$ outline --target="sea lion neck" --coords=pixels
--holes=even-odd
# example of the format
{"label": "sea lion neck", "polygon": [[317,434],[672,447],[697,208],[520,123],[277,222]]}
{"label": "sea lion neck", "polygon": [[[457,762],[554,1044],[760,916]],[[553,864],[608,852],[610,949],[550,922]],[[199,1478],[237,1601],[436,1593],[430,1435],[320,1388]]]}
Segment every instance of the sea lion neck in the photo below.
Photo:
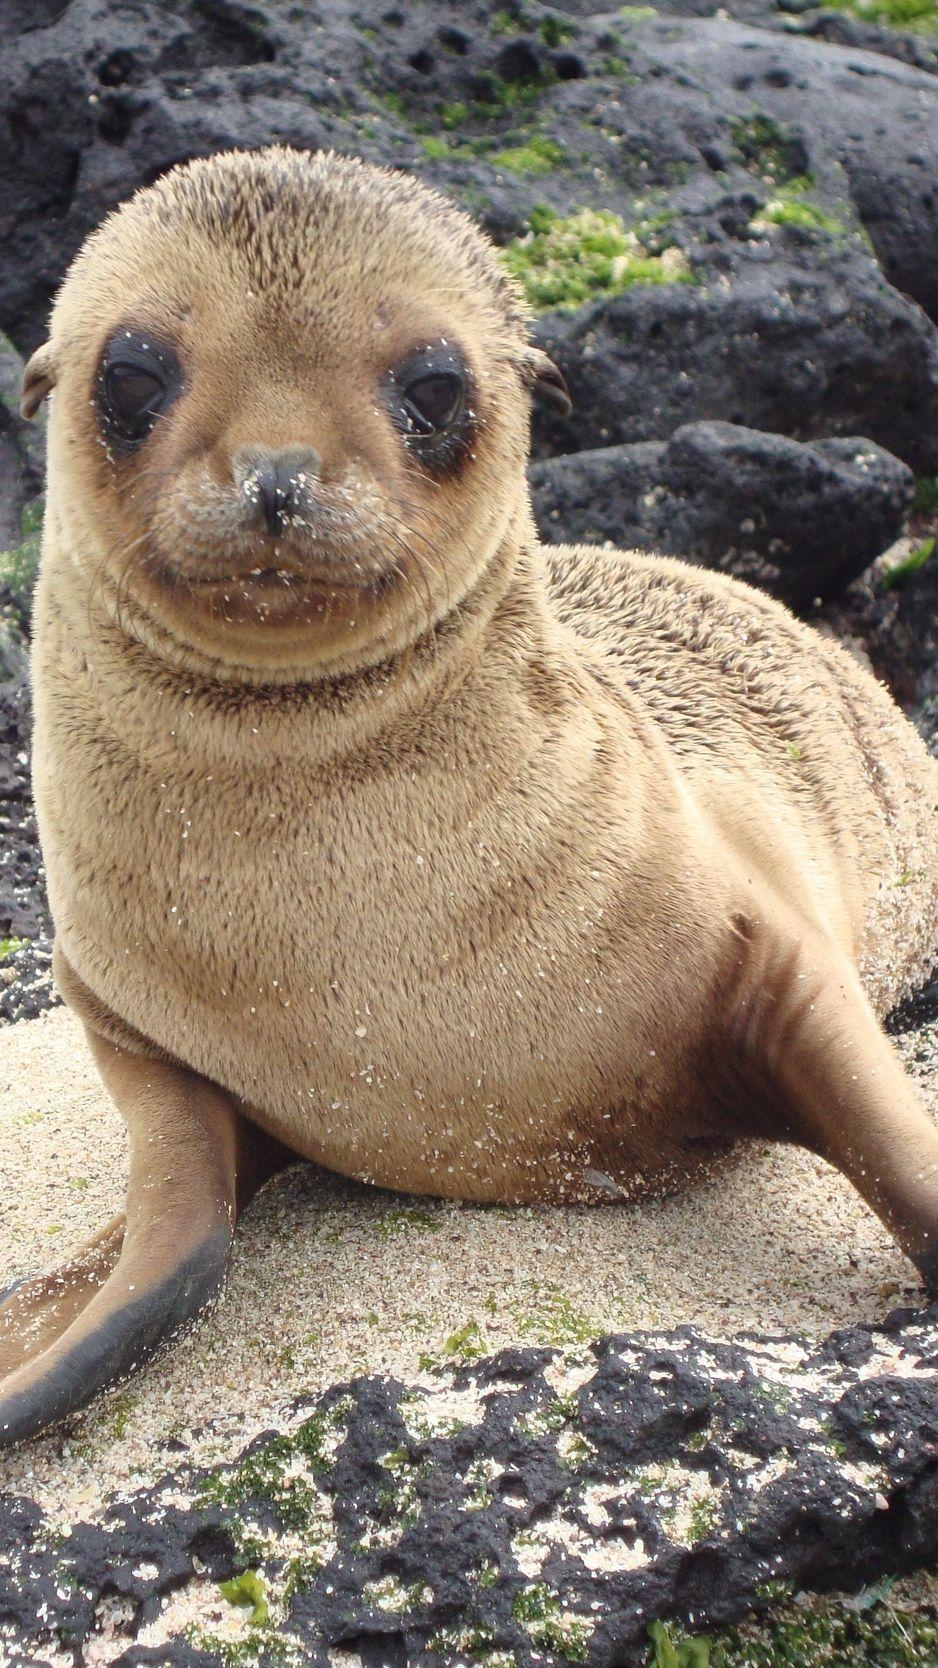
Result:
{"label": "sea lion neck", "polygon": [[[237,681],[208,664],[186,666],[157,639],[151,620],[142,631],[129,612],[120,627],[93,592],[89,597],[72,562],[50,561],[44,581],[62,597],[61,617],[68,620],[68,645],[63,634],[63,652],[90,686],[96,708],[125,748],[152,762],[183,762],[180,754],[207,768],[275,766],[278,754],[293,762],[300,752],[310,768],[341,767],[344,761],[386,740],[397,757],[409,745],[419,752],[432,732],[446,730],[453,702],[471,692],[471,686],[497,683],[510,706],[513,686],[520,690],[530,664],[556,652],[556,639],[563,635],[549,608],[545,565],[524,517],[510,527],[477,585],[429,634],[382,660],[344,674],[267,682]],[[487,703],[485,725],[499,729],[499,711]]]}

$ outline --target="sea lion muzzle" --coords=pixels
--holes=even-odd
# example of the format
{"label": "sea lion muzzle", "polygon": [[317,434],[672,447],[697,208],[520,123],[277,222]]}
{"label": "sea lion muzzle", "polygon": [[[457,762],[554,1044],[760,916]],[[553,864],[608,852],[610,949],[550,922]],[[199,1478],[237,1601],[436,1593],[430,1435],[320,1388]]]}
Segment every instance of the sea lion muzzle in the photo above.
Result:
{"label": "sea lion muzzle", "polygon": [[319,472],[320,458],[312,448],[297,446],[270,451],[259,447],[242,447],[233,460],[235,481],[254,521],[272,537],[281,534],[295,518],[306,519],[315,509],[311,488]]}

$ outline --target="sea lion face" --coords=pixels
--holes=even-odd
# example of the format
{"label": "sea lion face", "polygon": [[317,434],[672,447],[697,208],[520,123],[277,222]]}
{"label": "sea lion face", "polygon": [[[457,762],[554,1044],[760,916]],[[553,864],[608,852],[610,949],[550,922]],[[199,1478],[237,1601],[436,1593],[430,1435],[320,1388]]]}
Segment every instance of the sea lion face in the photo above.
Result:
{"label": "sea lion face", "polygon": [[246,669],[332,673],[381,659],[417,638],[463,600],[491,561],[523,502],[530,384],[545,367],[524,338],[524,311],[485,241],[462,215],[414,181],[340,157],[275,150],[222,156],[174,170],[113,215],[80,253],[57,300],[50,343],[27,369],[26,406],[55,379],[50,446],[51,511],[65,546],[91,582],[99,581],[117,619],[133,618],[175,649]]}

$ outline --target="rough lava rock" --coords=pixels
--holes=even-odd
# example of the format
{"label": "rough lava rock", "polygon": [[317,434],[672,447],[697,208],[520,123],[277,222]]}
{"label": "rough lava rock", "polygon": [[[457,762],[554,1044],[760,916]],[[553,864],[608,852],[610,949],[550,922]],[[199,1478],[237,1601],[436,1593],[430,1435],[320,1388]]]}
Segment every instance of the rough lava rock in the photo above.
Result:
{"label": "rough lava rock", "polygon": [[[41,495],[44,475],[44,448],[43,425],[25,423],[19,414],[20,387],[23,362],[10,343],[0,335],[0,551],[21,542],[23,511]],[[0,581],[0,605],[4,602],[3,585]],[[6,675],[0,668],[0,676]]]}
{"label": "rough lava rock", "polygon": [[[591,1668],[645,1663],[650,1621],[676,1617],[694,1631],[732,1620],[783,1591],[851,1586],[924,1565],[938,1555],[938,1308],[834,1333],[823,1343],[785,1335],[718,1341],[692,1328],[602,1337],[578,1354],[541,1348],[510,1348],[457,1369],[440,1369],[431,1388],[370,1376],[332,1387],[317,1403],[295,1407],[275,1434],[261,1435],[230,1467],[166,1475],[155,1487],[105,1502],[89,1521],[54,1524],[22,1496],[0,1500],[0,1643],[16,1662],[40,1668],[57,1649],[88,1661],[105,1636],[113,1668],[149,1663],[190,1668],[223,1660],[224,1643],[261,1668],[294,1661],[328,1668],[334,1651],[350,1651],[368,1668],[444,1668],[495,1651],[520,1668],[582,1662]],[[267,1614],[220,1632],[205,1618],[225,1606],[217,1585],[250,1569]]]}
{"label": "rough lava rock", "polygon": [[[472,211],[499,244],[525,236],[533,210],[613,209],[650,247],[680,251],[683,278],[541,316],[535,334],[564,367],[578,406],[572,419],[538,417],[533,483],[546,535],[651,544],[727,565],[797,603],[837,587],[890,540],[908,500],[908,471],[938,471],[938,53],[930,41],[789,0],[663,0],[652,17],[598,0],[397,3],[364,9],[348,0],[34,0],[28,9],[0,0],[5,59],[0,91],[0,324],[23,356],[42,339],[48,306],[69,259],[111,206],[182,159],[232,146],[328,146],[417,172]],[[676,1617],[696,1631],[765,1604],[780,1590],[853,1585],[934,1561],[938,1545],[938,1308],[840,1331],[821,1345],[789,1336],[718,1341],[691,1329],[599,1339],[578,1357],[522,1347],[439,1375],[432,1389],[372,1376],[332,1388],[219,1472],[178,1469],[151,1488],[105,1501],[89,1520],[61,1525],[26,1498],[0,1494],[0,1659],[27,1668],[63,1660],[210,1668],[228,1651],[205,1623],[225,1579],[259,1571],[269,1614],[233,1623],[257,1668],[332,1663],[349,1651],[367,1668],[445,1668],[486,1651],[525,1668],[578,1661],[604,1668],[644,1663],[649,1621]],[[0,936],[28,940],[0,968],[0,1018],[25,1017],[48,1005],[50,935],[31,803],[23,596],[6,596],[0,698]],[[40,443],[16,416],[17,353],[0,352],[0,547],[13,543],[41,481]],[[869,594],[870,644],[885,665],[893,642],[925,643],[918,617],[938,581],[923,571],[908,593]],[[935,992],[893,1017],[896,1028],[934,1018]],[[905,698],[937,697],[913,654]]]}
{"label": "rough lava rock", "polygon": [[[885,284],[868,255],[846,245],[830,254],[821,269],[805,254],[794,228],[781,228],[789,249],[749,248],[723,286],[665,285],[628,292],[568,314],[550,313],[537,320],[534,337],[564,372],[574,403],[570,417],[540,417],[534,432],[539,455],[668,436],[689,421],[716,419],[803,439],[864,434],[920,471],[938,468],[938,413],[938,333],[919,308]],[[721,200],[728,213],[739,211],[740,198],[713,184],[701,196]]]}
{"label": "rough lava rock", "polygon": [[[35,1017],[55,1001],[51,980],[52,933],[34,811],[30,772],[31,707],[25,669],[0,684],[0,942],[15,941],[17,947],[0,961],[0,1023]],[[7,629],[0,619],[0,634]],[[20,649],[25,660],[25,644]]]}
{"label": "rough lava rock", "polygon": [[[663,238],[684,252],[693,282],[642,289],[542,323],[582,398],[576,420],[542,424],[540,446],[562,451],[667,436],[685,422],[717,418],[804,438],[865,434],[921,470],[938,467],[938,264],[938,83],[932,72],[879,51],[880,30],[863,33],[864,46],[831,46],[804,33],[801,21],[753,2],[756,24],[721,16],[634,15],[577,5],[493,8],[476,0],[437,0],[364,12],[348,0],[299,5],[195,0],[114,7],[105,0],[74,0],[10,22],[0,108],[0,229],[7,254],[0,280],[0,322],[23,352],[39,341],[50,296],[80,241],[116,201],[182,158],[232,145],[328,145],[420,172],[474,211],[499,242],[522,234],[537,203],[565,214],[583,205],[612,208],[631,224],[652,214]],[[806,181],[822,217],[807,225],[765,221],[762,212],[792,180]],[[517,155],[533,136],[562,147],[555,165]]]}
{"label": "rough lava rock", "polygon": [[649,442],[572,453],[533,464],[529,473],[536,516],[542,537],[557,543],[559,527],[565,541],[604,542],[663,551],[746,578],[798,609],[838,592],[899,535],[913,498],[912,472],[889,453],[860,439],[825,440],[809,444],[720,422],[702,422],[681,427],[666,444]]}

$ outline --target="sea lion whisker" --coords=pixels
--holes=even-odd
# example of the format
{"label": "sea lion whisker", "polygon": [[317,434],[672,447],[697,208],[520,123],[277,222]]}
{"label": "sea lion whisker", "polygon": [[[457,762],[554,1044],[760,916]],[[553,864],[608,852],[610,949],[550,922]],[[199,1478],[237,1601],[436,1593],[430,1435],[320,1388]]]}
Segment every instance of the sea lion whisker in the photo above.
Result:
{"label": "sea lion whisker", "polygon": [[397,570],[401,578],[406,582],[410,576],[409,565],[415,568],[421,582],[426,615],[425,632],[430,635],[433,630],[433,596],[425,565],[424,558],[410,541],[410,535],[404,536],[407,531],[392,523],[385,526],[384,536],[402,555],[404,559],[403,565],[397,564]]}
{"label": "sea lion whisker", "polygon": [[[100,600],[102,607],[106,607],[105,593],[108,582],[111,577],[109,573],[109,553],[105,553],[98,564],[92,570],[86,597],[85,622],[89,632],[93,632],[92,619],[92,609],[95,601]],[[115,603],[115,619],[120,630],[127,630],[123,618],[123,589],[125,580],[129,573],[132,559],[132,546],[131,553],[122,558],[122,565],[114,583]],[[147,535],[141,535],[134,543],[134,547],[145,539]]]}

